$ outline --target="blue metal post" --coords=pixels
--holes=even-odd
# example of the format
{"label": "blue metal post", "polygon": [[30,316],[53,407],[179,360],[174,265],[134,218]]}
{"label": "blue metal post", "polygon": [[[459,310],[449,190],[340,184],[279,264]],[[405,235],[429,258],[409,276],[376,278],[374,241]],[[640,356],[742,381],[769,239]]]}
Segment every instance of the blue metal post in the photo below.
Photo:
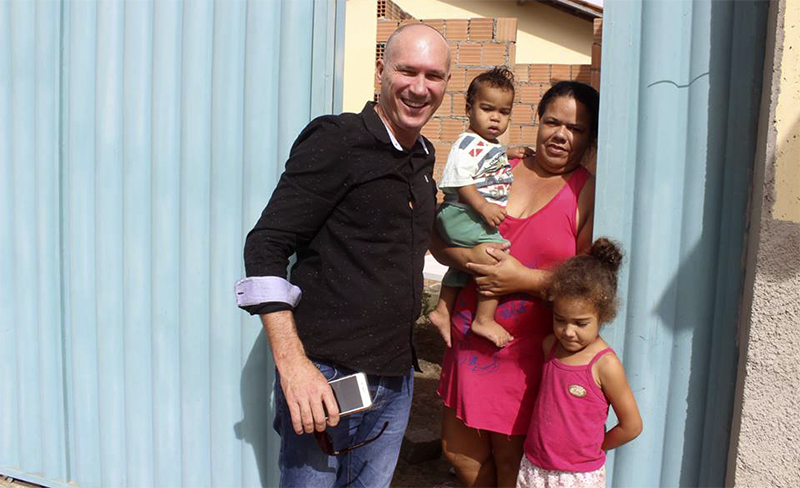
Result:
{"label": "blue metal post", "polygon": [[646,425],[641,437],[609,458],[611,486],[690,486],[721,485],[724,480],[727,441],[736,368],[735,355],[736,317],[744,272],[742,262],[748,181],[753,162],[758,99],[767,5],[764,1],[658,1],[608,2],[605,6],[595,235],[609,235],[621,241],[629,256],[620,286],[624,305],[619,317],[604,333],[621,354]]}

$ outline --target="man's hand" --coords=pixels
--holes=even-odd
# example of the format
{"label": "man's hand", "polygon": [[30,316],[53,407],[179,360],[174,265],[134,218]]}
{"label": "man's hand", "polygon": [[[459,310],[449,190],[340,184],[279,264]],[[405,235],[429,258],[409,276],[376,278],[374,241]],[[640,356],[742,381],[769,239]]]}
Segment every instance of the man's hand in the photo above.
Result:
{"label": "man's hand", "polygon": [[[339,421],[339,410],[331,388],[325,378],[311,361],[304,357],[294,361],[292,365],[280,371],[281,385],[291,415],[293,427],[296,434],[311,433],[315,430],[320,432],[325,430],[327,426],[336,426]],[[328,415],[326,420],[326,410]]]}
{"label": "man's hand", "polygon": [[[269,340],[276,366],[280,375],[282,388],[291,416],[293,427],[296,434],[309,433],[315,431],[325,431],[326,425],[333,427],[339,423],[339,410],[333,393],[324,376],[308,358],[297,334],[292,311],[280,311],[261,315],[261,319]],[[326,423],[325,410],[327,410],[328,416]]]}
{"label": "man's hand", "polygon": [[487,224],[493,228],[495,228],[501,224],[506,215],[506,209],[499,205],[487,202],[483,205],[476,209]]}

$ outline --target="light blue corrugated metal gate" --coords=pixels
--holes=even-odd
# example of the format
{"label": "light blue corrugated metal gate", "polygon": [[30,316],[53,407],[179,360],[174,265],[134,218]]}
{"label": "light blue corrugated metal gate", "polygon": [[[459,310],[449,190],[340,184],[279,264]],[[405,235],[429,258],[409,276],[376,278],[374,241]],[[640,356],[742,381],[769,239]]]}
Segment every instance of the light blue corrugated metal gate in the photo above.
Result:
{"label": "light blue corrugated metal gate", "polygon": [[609,0],[605,2],[596,220],[595,233],[620,239],[629,253],[621,288],[625,302],[619,318],[606,332],[617,350],[623,353],[630,382],[638,400],[645,424],[643,436],[619,450],[608,466],[613,472],[613,486],[721,486],[724,482],[736,376],[736,345],[744,270],[745,217],[754,163],[768,5],[768,1],[648,0],[638,2]]}
{"label": "light blue corrugated metal gate", "polygon": [[[315,114],[339,110],[334,83],[344,1],[322,0],[128,1],[0,1],[0,472],[52,485],[73,481],[82,486],[275,486],[275,439],[270,428],[271,363],[259,326],[233,307],[232,284],[242,275],[241,242],[270,194],[295,134]],[[596,232],[620,238],[630,255],[622,284],[625,308],[606,334],[623,357],[646,423],[642,437],[612,456],[609,465],[613,486],[669,486],[720,485],[724,477],[736,366],[735,347],[748,188],[753,161],[767,2],[759,1],[606,1]]]}
{"label": "light blue corrugated metal gate", "polygon": [[82,486],[252,486],[276,484],[274,435],[269,427],[272,366],[258,325],[235,308],[232,286],[243,273],[241,255],[244,235],[257,218],[274,185],[294,137],[312,116],[339,110],[341,54],[344,0],[40,1],[0,1],[0,364],[0,473],[51,485],[74,482]]}

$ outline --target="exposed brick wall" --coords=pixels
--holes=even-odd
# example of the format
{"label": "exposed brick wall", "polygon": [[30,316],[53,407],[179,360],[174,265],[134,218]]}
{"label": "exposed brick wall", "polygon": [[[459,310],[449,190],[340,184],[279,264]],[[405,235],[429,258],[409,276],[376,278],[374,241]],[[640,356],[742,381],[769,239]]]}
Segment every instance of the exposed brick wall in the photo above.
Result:
{"label": "exposed brick wall", "polygon": [[[515,64],[516,52],[517,18],[477,18],[473,19],[445,19],[415,20],[378,19],[376,57],[380,60],[387,39],[399,26],[414,22],[426,23],[441,32],[450,45],[452,57],[451,78],[442,104],[422,132],[436,147],[437,159],[433,176],[439,181],[452,143],[467,127],[465,92],[472,79],[480,73],[498,65],[506,65],[514,70],[516,85],[516,94],[509,129],[502,139],[510,145],[533,144],[536,139],[537,128],[536,111],[539,101],[548,88],[559,80],[576,80],[599,87],[599,49],[601,25],[596,20],[592,65],[540,64]],[[375,92],[376,101],[381,86],[376,81]],[[598,52],[596,62],[594,52]]]}
{"label": "exposed brick wall", "polygon": [[590,84],[599,91],[600,87],[601,48],[602,44],[602,31],[603,21],[601,17],[593,21],[593,41],[591,59],[591,65]]}
{"label": "exposed brick wall", "polygon": [[377,16],[379,19],[383,18],[397,20],[402,20],[414,18],[393,2],[390,0],[377,0]]}
{"label": "exposed brick wall", "polygon": [[[465,94],[470,81],[480,73],[497,65],[513,66],[515,58],[517,20],[513,18],[476,18],[472,19],[434,19],[421,21],[433,27],[443,34],[450,45],[452,54],[451,79],[442,104],[434,116],[423,129],[423,134],[436,145],[437,159],[434,176],[439,181],[451,144],[467,127],[467,119],[465,111]],[[376,53],[382,54],[385,41],[397,27],[416,20],[395,21],[388,20],[378,20],[377,35],[378,46]],[[376,83],[376,97],[381,87]]]}

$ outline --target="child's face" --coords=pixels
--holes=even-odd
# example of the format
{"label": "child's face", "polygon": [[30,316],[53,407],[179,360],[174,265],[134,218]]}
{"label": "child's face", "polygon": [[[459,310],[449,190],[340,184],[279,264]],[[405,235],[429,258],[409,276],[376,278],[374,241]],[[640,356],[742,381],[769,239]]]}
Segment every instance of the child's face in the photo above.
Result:
{"label": "child's face", "polygon": [[553,324],[554,334],[564,349],[571,352],[578,352],[593,343],[599,337],[599,325],[597,313],[593,304],[581,298],[570,297],[556,298],[553,304]]}
{"label": "child's face", "polygon": [[511,91],[489,86],[481,85],[478,90],[473,104],[468,106],[467,113],[470,123],[470,130],[490,142],[497,142],[497,138],[505,132],[508,126],[513,102],[513,95]]}

